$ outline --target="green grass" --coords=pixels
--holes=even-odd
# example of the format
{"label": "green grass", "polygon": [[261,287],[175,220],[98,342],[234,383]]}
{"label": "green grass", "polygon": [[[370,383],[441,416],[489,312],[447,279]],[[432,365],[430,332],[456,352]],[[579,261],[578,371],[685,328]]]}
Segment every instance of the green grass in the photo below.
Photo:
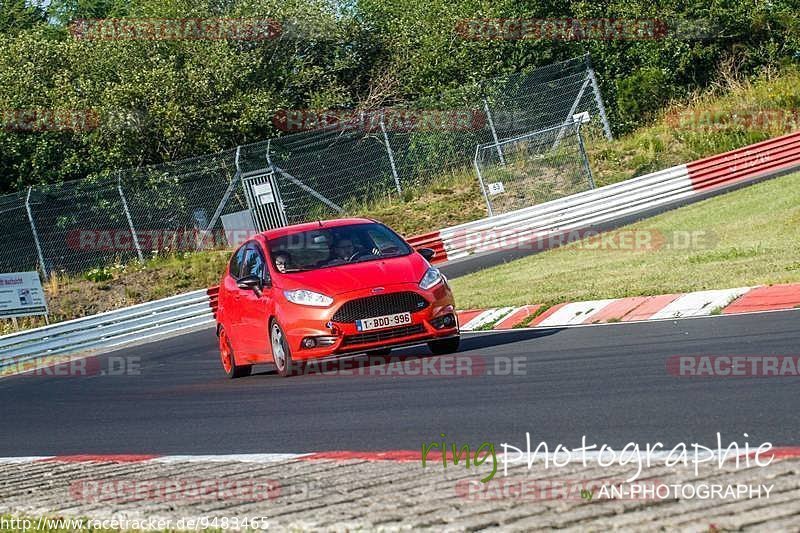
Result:
{"label": "green grass", "polygon": [[778,178],[659,215],[624,228],[659,232],[669,239],[676,232],[706,232],[706,244],[685,249],[667,249],[630,251],[604,250],[585,246],[585,240],[452,280],[458,307],[464,309],[541,303],[552,305],[562,302],[661,294],[779,283],[800,282],[800,173]]}

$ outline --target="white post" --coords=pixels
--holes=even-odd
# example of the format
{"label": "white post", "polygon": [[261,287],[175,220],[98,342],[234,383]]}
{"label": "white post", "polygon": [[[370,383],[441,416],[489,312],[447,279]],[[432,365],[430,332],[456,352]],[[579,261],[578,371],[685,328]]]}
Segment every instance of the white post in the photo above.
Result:
{"label": "white post", "polygon": [[126,218],[132,235],[132,239],[136,250],[139,261],[143,263],[144,259],[136,231],[132,221],[125,195],[121,186],[121,174],[117,172],[118,184],[117,188],[119,193]]}
{"label": "white post", "polygon": [[484,96],[484,108],[497,151],[501,164],[505,165],[506,163],[502,149],[500,146],[498,137],[490,110],[489,108],[487,99]]}
{"label": "white post", "polygon": [[389,158],[392,173],[395,183],[398,194],[399,195],[403,194],[402,193],[398,175],[395,164],[394,156],[384,124],[383,116],[381,116],[380,121],[380,127],[383,135],[384,141]]}
{"label": "white post", "polygon": [[601,95],[598,83],[588,55],[588,53],[585,58],[588,74],[593,90],[594,95],[599,111],[603,125],[604,132],[608,140],[612,140],[613,138],[612,134]]}
{"label": "white post", "polygon": [[28,190],[25,203],[29,223],[31,227],[38,256],[39,257],[40,267],[45,280],[49,279],[48,278],[47,270],[45,266],[44,258],[38,235],[30,207],[29,201],[32,189],[32,185]]}

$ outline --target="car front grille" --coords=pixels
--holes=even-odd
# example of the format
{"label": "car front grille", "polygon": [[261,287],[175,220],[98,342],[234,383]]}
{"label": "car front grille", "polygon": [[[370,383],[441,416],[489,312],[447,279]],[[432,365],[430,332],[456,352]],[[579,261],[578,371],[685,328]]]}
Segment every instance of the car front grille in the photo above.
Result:
{"label": "car front grille", "polygon": [[376,295],[360,298],[346,302],[337,310],[332,319],[336,323],[353,322],[357,320],[405,312],[414,313],[427,307],[428,303],[422,295],[409,291]]}
{"label": "car front grille", "polygon": [[351,335],[346,335],[343,340],[342,345],[344,346],[384,341],[425,332],[424,324],[413,324],[411,325],[375,331],[361,334]]}

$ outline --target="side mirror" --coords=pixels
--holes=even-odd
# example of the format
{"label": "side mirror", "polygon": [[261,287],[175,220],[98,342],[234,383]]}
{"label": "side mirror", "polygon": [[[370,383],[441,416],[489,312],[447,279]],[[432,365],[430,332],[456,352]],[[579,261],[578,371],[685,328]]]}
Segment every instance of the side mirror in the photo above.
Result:
{"label": "side mirror", "polygon": [[417,250],[419,254],[423,256],[427,261],[431,261],[435,255],[435,251],[433,249],[427,248],[421,248]]}
{"label": "side mirror", "polygon": [[244,277],[237,280],[237,287],[244,290],[253,290],[257,296],[260,296],[263,287],[263,283],[260,277],[256,275],[249,275]]}

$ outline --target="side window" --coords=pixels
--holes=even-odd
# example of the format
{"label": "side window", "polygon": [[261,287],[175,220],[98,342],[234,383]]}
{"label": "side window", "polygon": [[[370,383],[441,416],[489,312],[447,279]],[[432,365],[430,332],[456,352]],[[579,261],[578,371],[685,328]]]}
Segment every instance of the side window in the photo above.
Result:
{"label": "side window", "polygon": [[244,264],[241,273],[241,277],[252,275],[255,275],[264,280],[265,261],[257,243],[250,243],[245,246]]}
{"label": "side window", "polygon": [[233,255],[230,262],[230,267],[229,271],[231,276],[235,279],[239,279],[241,276],[243,260],[245,256],[246,246],[241,246]]}

